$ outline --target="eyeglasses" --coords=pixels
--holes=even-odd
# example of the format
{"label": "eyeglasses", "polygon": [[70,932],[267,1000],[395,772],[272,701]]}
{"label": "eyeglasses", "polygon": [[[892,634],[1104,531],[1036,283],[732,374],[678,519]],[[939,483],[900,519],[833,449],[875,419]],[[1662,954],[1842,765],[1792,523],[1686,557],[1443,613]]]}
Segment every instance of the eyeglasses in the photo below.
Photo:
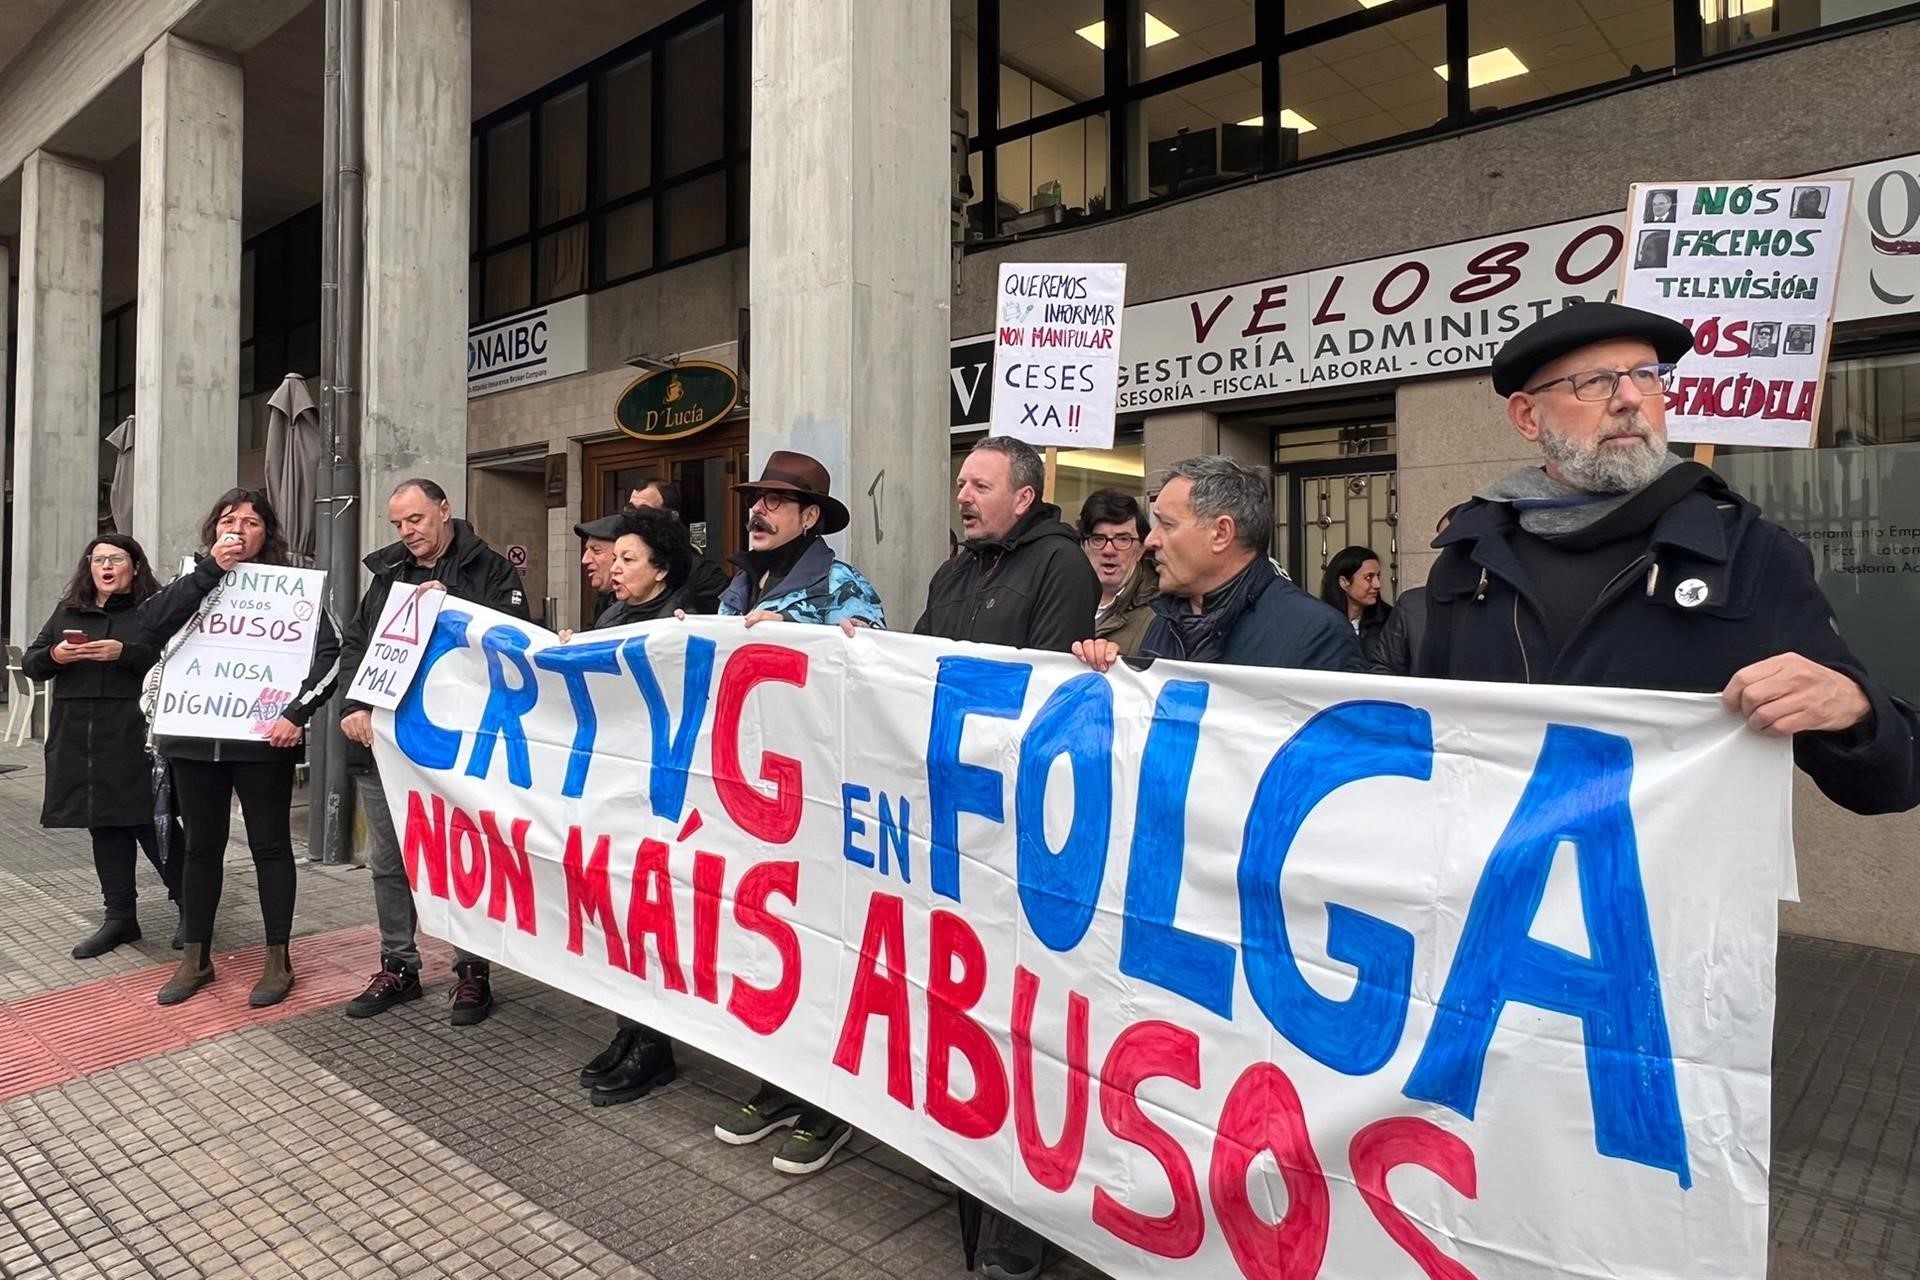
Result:
{"label": "eyeglasses", "polygon": [[1135,534],[1127,533],[1109,535],[1095,533],[1086,535],[1082,540],[1084,545],[1095,550],[1103,550],[1110,546],[1118,551],[1125,552],[1131,550],[1140,540]]}
{"label": "eyeglasses", "polygon": [[1557,378],[1527,389],[1527,394],[1537,394],[1562,382],[1569,383],[1577,400],[1592,402],[1609,400],[1614,395],[1621,377],[1629,377],[1638,392],[1650,395],[1669,389],[1676,366],[1668,362],[1635,367],[1629,370],[1592,370]]}
{"label": "eyeglasses", "polygon": [[91,556],[90,562],[93,566],[106,567],[115,567],[130,564],[130,557],[125,554],[108,554]]}
{"label": "eyeglasses", "polygon": [[790,504],[797,502],[797,496],[789,492],[766,490],[753,495],[750,507],[762,506],[769,512],[778,511]]}

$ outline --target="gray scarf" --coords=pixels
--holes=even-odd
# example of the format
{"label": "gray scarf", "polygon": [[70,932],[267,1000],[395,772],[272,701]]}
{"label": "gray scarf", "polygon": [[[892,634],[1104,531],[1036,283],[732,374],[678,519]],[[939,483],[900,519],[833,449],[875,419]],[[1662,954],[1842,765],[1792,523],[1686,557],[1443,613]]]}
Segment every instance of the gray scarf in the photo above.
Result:
{"label": "gray scarf", "polygon": [[[1541,466],[1531,466],[1511,472],[1478,491],[1475,496],[1489,501],[1509,503],[1514,508],[1522,528],[1528,533],[1547,538],[1560,537],[1586,529],[1613,513],[1645,488],[1616,493],[1587,493],[1554,478]],[[1663,454],[1659,475],[1664,475],[1682,460],[1670,454]]]}

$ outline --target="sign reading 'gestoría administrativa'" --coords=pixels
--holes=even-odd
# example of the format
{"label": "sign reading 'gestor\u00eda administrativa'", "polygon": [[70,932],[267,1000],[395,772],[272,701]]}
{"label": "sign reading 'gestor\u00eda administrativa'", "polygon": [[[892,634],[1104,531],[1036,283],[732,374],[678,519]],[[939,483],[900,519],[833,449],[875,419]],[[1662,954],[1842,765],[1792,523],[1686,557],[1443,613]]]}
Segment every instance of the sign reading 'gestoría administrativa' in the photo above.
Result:
{"label": "sign reading 'gestor\u00eda administrativa'", "polygon": [[470,328],[467,346],[467,373],[469,398],[584,371],[587,366],[587,298],[583,295],[490,321]]}
{"label": "sign reading 'gestor\u00eda administrativa'", "polygon": [[615,424],[627,435],[644,440],[671,440],[697,433],[725,417],[739,401],[739,381],[733,371],[721,365],[702,361],[686,361],[664,370],[644,374],[627,386],[616,403]]}

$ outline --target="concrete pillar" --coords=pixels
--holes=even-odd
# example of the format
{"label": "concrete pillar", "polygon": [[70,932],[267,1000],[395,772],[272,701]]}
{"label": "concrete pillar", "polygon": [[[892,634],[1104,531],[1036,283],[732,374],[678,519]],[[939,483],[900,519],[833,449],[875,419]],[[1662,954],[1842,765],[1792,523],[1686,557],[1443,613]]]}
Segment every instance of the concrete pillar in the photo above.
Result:
{"label": "concrete pillar", "polygon": [[168,35],[149,48],[142,63],[136,394],[134,533],[165,577],[185,552],[198,548],[198,528],[212,499],[236,482],[238,473],[243,81],[241,66],[203,47]]}
{"label": "concrete pillar", "polygon": [[1150,415],[1143,421],[1143,460],[1146,483],[1152,487],[1157,476],[1174,463],[1188,457],[1220,452],[1220,432],[1218,415],[1202,408]]}
{"label": "concrete pillar", "polygon": [[28,645],[52,610],[99,519],[100,439],[99,374],[104,180],[98,172],[38,150],[28,157],[22,168],[18,331],[9,632],[13,644]]}
{"label": "concrete pillar", "polygon": [[750,282],[754,349],[751,451],[755,471],[772,450],[790,447],[821,459],[854,519],[837,546],[880,590],[891,626],[909,628],[923,609],[927,582],[945,555],[951,505],[947,397],[950,304],[948,92],[951,17],[947,0],[814,0],[806,5],[759,0],[753,5],[753,125]]}
{"label": "concrete pillar", "polygon": [[365,195],[363,390],[360,424],[363,548],[391,541],[384,502],[398,480],[421,475],[440,482],[458,514],[466,514],[467,419],[465,349],[467,326],[471,25],[469,0],[365,0],[364,141]]}

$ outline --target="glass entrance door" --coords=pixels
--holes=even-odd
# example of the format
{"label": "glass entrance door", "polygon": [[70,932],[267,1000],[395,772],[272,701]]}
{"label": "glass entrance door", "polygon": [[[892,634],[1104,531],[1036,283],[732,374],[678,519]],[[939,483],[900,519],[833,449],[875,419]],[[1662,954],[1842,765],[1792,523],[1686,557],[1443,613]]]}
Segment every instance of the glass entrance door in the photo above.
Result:
{"label": "glass entrance door", "polygon": [[[589,520],[621,510],[632,492],[657,479],[669,480],[681,490],[681,516],[687,525],[696,553],[723,564],[740,549],[746,512],[728,486],[739,481],[747,469],[748,430],[745,421],[711,429],[687,438],[662,443],[624,439],[588,445],[584,451],[582,519]],[[592,591],[581,574],[582,618],[590,616]]]}
{"label": "glass entrance door", "polygon": [[1295,580],[1306,590],[1318,594],[1322,572],[1333,555],[1349,545],[1364,545],[1378,554],[1385,579],[1383,596],[1390,604],[1397,595],[1397,483],[1393,470],[1358,470],[1344,465],[1339,471],[1297,470],[1285,477],[1292,487],[1288,535],[1294,540],[1293,563],[1302,567]]}

